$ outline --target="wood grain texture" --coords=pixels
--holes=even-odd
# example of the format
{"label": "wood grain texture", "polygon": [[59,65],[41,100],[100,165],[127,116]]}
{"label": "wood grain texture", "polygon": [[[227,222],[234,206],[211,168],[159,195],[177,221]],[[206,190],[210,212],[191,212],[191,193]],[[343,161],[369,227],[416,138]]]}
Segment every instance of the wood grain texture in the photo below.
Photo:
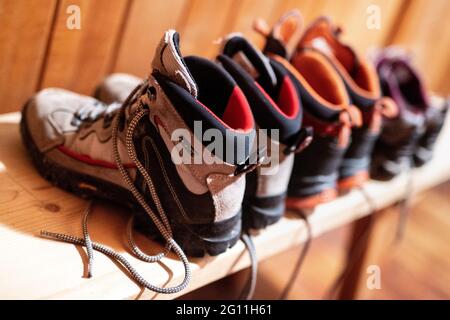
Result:
{"label": "wood grain texture", "polygon": [[[0,267],[0,297],[5,298],[99,298],[103,299],[134,298],[169,299],[181,294],[166,296],[142,290],[107,258],[101,254],[96,254],[94,279],[82,279],[84,254],[73,246],[36,237],[42,229],[81,236],[81,218],[86,204],[84,200],[52,186],[37,174],[20,140],[18,125],[20,115],[16,113],[0,116],[0,171],[0,249],[3,263]],[[159,285],[173,285],[179,283],[183,276],[183,265],[172,254],[163,259],[161,264],[148,264],[134,258],[128,251],[124,237],[128,213],[120,208],[100,203],[94,210],[89,223],[92,238],[124,254],[144,276]],[[370,214],[371,208],[359,191],[355,190],[330,203],[319,206],[309,218],[314,238]],[[183,294],[250,266],[243,244],[239,242],[224,254],[214,257],[206,257],[202,259],[190,259],[193,277],[190,286]],[[259,259],[263,260],[305,241],[306,233],[304,222],[289,211],[280,222],[255,235],[254,239]],[[420,192],[450,179],[449,149],[445,146],[450,136],[450,121],[439,139],[434,161],[413,173],[414,192]],[[365,187],[377,209],[391,205],[403,197],[408,176],[403,175],[387,183],[369,182]],[[137,241],[144,251],[153,254],[161,250],[161,246],[139,234]]]}
{"label": "wood grain texture", "polygon": [[164,33],[168,29],[176,29],[179,21],[186,8],[187,0],[177,0],[173,1],[159,0],[134,0],[132,4],[118,52],[117,60],[113,68],[113,72],[127,72],[142,77],[147,76],[150,70],[150,65],[156,46]]}
{"label": "wood grain texture", "polygon": [[[330,17],[334,23],[342,27],[343,31],[343,40],[364,54],[364,51],[371,47],[383,45],[384,40],[396,23],[404,2],[403,0],[394,1],[386,0],[321,0],[317,1],[305,0],[292,0],[280,2],[277,13],[283,12],[294,8],[300,10],[305,20],[306,26],[319,16],[325,15]],[[380,29],[369,29],[366,24],[369,15],[367,9],[372,5],[378,6],[381,13],[381,24]]]}
{"label": "wood grain texture", "polygon": [[[86,0],[62,0],[59,6],[59,11],[48,55],[46,68],[43,75],[42,88],[55,86],[69,89],[80,93],[91,94],[95,87],[108,71],[112,62],[116,48],[117,39],[127,8],[128,0],[117,0],[113,1],[103,0],[92,1]],[[68,30],[66,22],[69,15],[66,11],[69,5],[79,5],[81,12],[81,29]]]}
{"label": "wood grain texture", "polygon": [[377,215],[373,214],[365,217],[353,223],[346,251],[347,251],[347,256],[342,273],[342,282],[339,277],[337,280],[340,286],[339,288],[338,297],[341,300],[352,300],[357,298],[358,290],[365,276],[367,258],[370,253],[374,227]]}
{"label": "wood grain texture", "polygon": [[441,94],[446,95],[448,96],[450,91],[450,84],[449,86],[450,78],[450,63],[447,63],[447,67],[443,69],[445,71],[442,71],[440,76],[432,80],[437,84],[433,85],[433,90]]}
{"label": "wood grain texture", "polygon": [[449,74],[450,66],[450,31],[448,15],[450,11],[450,2],[446,0],[435,0],[431,1],[421,0],[414,1],[409,1],[408,6],[403,14],[401,23],[395,26],[397,32],[392,36],[391,43],[405,46],[414,54],[415,60],[419,68],[423,74],[426,82],[431,89],[438,90],[443,94],[450,94],[450,78]]}
{"label": "wood grain texture", "polygon": [[279,7],[279,2],[275,0],[244,0],[240,2],[238,10],[235,12],[234,19],[231,24],[229,28],[231,32],[238,32],[242,33],[254,44],[260,48],[263,44],[263,38],[254,31],[252,27],[253,23],[256,18],[262,18],[266,20],[270,23],[275,17],[273,10]]}
{"label": "wood grain texture", "polygon": [[0,98],[1,102],[0,109],[0,113],[20,110],[25,101],[36,89],[45,55],[45,51],[56,6],[56,0],[2,0],[0,3]]}
{"label": "wood grain texture", "polygon": [[[100,0],[96,1],[82,0],[1,0],[0,5],[0,20],[2,24],[0,31],[0,113],[19,110],[26,99],[37,89],[50,86],[58,86],[90,95],[98,82],[109,72],[128,72],[143,77],[148,73],[155,45],[165,29],[175,27],[181,34],[181,46],[184,54],[196,54],[214,57],[220,47],[214,41],[232,31],[241,31],[260,47],[264,40],[250,29],[255,17],[263,17],[272,25],[285,11],[295,8],[300,10],[308,23],[318,16],[325,14],[331,16],[335,22],[344,28],[343,39],[363,53],[370,47],[391,44],[400,44],[411,50],[417,58],[417,64],[430,88],[444,95],[450,92],[450,63],[448,58],[450,51],[449,19],[445,16],[450,9],[450,2],[446,0],[427,1],[423,0],[410,1],[406,0],[287,0],[283,1],[267,0],[226,0],[222,1],[196,0],[153,1],[145,0]],[[69,4],[80,5],[82,24],[81,30],[68,30],[66,26],[68,15],[66,9]],[[369,30],[366,26],[368,5],[377,5],[381,10],[381,30]]]}
{"label": "wood grain texture", "polygon": [[231,29],[236,13],[239,9],[242,1],[236,0],[210,1],[206,0],[190,0],[186,14],[181,19],[178,28],[181,35],[181,49],[184,55],[188,55],[192,54],[201,55],[213,58],[217,53],[220,47],[214,41],[226,35]]}

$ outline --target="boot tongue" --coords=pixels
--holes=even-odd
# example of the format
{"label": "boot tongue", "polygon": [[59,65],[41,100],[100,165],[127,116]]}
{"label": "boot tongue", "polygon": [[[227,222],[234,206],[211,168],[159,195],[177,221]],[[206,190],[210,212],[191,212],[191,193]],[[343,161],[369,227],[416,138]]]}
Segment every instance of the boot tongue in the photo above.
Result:
{"label": "boot tongue", "polygon": [[167,77],[188,91],[193,97],[197,98],[198,92],[198,88],[196,83],[188,69],[180,52],[179,43],[179,34],[174,30],[167,30],[165,33],[156,49],[152,64],[153,71],[163,75]]}
{"label": "boot tongue", "polygon": [[276,87],[277,83],[277,79],[273,69],[268,58],[266,57],[240,34],[235,33],[229,35],[224,39],[222,53],[231,58],[236,62],[256,80],[264,86]]}

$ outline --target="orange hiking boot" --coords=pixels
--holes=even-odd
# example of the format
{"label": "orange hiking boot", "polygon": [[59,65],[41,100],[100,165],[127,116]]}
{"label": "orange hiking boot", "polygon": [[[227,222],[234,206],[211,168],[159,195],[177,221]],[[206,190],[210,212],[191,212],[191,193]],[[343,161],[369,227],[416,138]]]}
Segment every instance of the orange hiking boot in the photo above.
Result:
{"label": "orange hiking boot", "polygon": [[283,16],[270,32],[260,20],[254,27],[266,37],[265,53],[277,64],[283,65],[289,72],[301,100],[303,109],[303,125],[312,127],[314,131],[313,140],[310,146],[295,156],[294,166],[289,185],[288,192],[287,207],[293,209],[309,210],[321,203],[329,201],[335,198],[337,194],[336,186],[338,175],[338,170],[349,145],[353,126],[361,122],[361,115],[358,109],[351,105],[351,101],[343,81],[333,66],[323,54],[314,49],[305,48],[296,52],[295,58],[292,62],[288,59],[297,46],[301,36],[302,18],[296,10]]}

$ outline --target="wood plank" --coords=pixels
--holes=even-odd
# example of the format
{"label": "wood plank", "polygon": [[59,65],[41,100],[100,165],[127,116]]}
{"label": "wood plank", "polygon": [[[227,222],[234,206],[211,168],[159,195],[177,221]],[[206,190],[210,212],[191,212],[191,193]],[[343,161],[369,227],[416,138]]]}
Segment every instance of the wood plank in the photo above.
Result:
{"label": "wood plank", "polygon": [[296,9],[300,11],[304,17],[308,17],[310,14],[310,12],[314,6],[322,4],[323,0],[286,0],[278,2],[278,6],[273,10],[274,17],[271,17],[272,23],[278,20],[278,18],[286,12],[291,10]]}
{"label": "wood plank", "polygon": [[[54,32],[51,41],[46,68],[43,77],[41,87],[60,87],[87,94],[91,94],[95,87],[108,71],[112,63],[115,48],[123,21],[127,11],[128,0],[117,0],[113,1],[103,0],[92,1],[86,0],[62,0],[60,4]],[[79,5],[81,14],[81,29],[68,29],[66,23],[69,16],[66,12],[69,5]]]}
{"label": "wood plank", "polygon": [[[280,16],[286,12],[293,9],[298,9],[301,13],[304,19],[305,27],[318,17],[323,15],[330,16],[333,22],[337,25],[341,26],[344,31],[342,35],[343,41],[348,43],[362,54],[368,49],[374,47],[383,45],[387,36],[395,26],[399,14],[403,6],[405,0],[394,1],[384,0],[288,0],[279,2],[272,8],[272,13],[268,19],[270,25],[277,21]],[[368,17],[367,8],[371,5],[375,5],[380,8],[381,16],[381,29],[371,29],[367,28],[366,23]]]}
{"label": "wood plank", "polygon": [[[357,49],[361,54],[365,54],[365,51],[370,48],[383,46],[386,37],[392,28],[395,28],[398,17],[401,13],[400,11],[403,7],[404,1],[402,0],[395,1],[385,0],[354,0],[349,3],[346,1],[344,6],[341,0],[341,10],[338,14],[334,15],[335,10],[331,9],[332,15],[336,20],[344,29],[343,39]],[[371,29],[367,27],[367,22],[370,17],[367,11],[370,6],[377,6],[380,11],[381,24],[379,29]]]}
{"label": "wood plank", "polygon": [[440,77],[438,77],[434,80],[436,84],[433,85],[433,90],[443,95],[447,95],[448,97],[450,90],[450,83],[448,75],[450,74],[450,61],[448,61],[446,67],[442,69],[446,71],[443,71]]}
{"label": "wood plank", "polygon": [[1,23],[0,34],[0,99],[2,102],[0,108],[0,113],[12,112],[20,110],[28,97],[36,90],[45,54],[45,51],[57,2],[56,0],[2,0],[0,3],[0,19]]}
{"label": "wood plank", "polygon": [[415,55],[415,61],[422,72],[426,82],[431,89],[438,90],[443,94],[448,94],[450,90],[450,85],[448,79],[448,71],[450,68],[449,55],[450,57],[450,30],[448,22],[448,12],[450,12],[450,2],[446,0],[436,0],[431,2],[424,0],[417,0],[415,1],[410,1],[407,10],[405,11],[400,24],[395,26],[397,31],[392,35],[391,43],[404,46],[410,50]]}
{"label": "wood plank", "polygon": [[190,0],[187,14],[181,18],[178,28],[181,36],[183,54],[188,55],[195,54],[213,58],[218,52],[218,45],[213,42],[222,37],[229,32],[234,20],[235,14],[240,6],[240,0],[234,0],[212,1],[204,0]]}
{"label": "wood plank", "polygon": [[[343,40],[362,53],[370,47],[382,45],[386,36],[394,26],[403,4],[403,0],[396,1],[384,0],[321,0],[317,1],[305,0],[291,0],[283,8],[298,8],[304,16],[306,24],[308,24],[319,16],[325,15],[330,16],[333,22],[337,25],[341,26],[344,31],[342,35]],[[381,13],[381,29],[368,29],[366,23],[368,17],[367,8],[372,5],[378,6]]]}
{"label": "wood plank", "polygon": [[278,8],[279,2],[275,0],[242,0],[236,13],[235,18],[230,27],[230,32],[238,32],[242,33],[255,45],[259,47],[263,46],[264,39],[254,31],[252,27],[253,23],[256,18],[262,18],[270,23],[276,18],[274,14],[274,9]]}
{"label": "wood plank", "polygon": [[[53,187],[36,173],[21,143],[17,126],[19,114],[0,115],[0,150],[9,150],[0,154],[0,173],[1,177],[0,192],[0,248],[4,262],[0,267],[0,297],[5,298],[86,298],[90,299],[137,298],[166,299],[173,298],[183,293],[166,296],[142,290],[103,255],[96,254],[94,277],[90,279],[82,278],[84,255],[73,246],[36,237],[41,229],[77,235],[81,235],[81,217],[86,204],[84,200]],[[89,225],[93,239],[107,245],[124,254],[145,277],[160,285],[178,284],[183,276],[182,264],[172,255],[164,259],[161,264],[148,264],[137,260],[130,255],[124,241],[124,235],[128,213],[118,208],[103,203],[94,208]],[[330,203],[319,206],[310,218],[313,235],[317,236],[368,215],[371,210],[362,194],[356,190]],[[183,294],[249,266],[249,260],[241,242],[220,256],[190,260],[193,276],[191,284]],[[305,240],[306,235],[304,223],[290,212],[279,222],[254,236],[258,256],[261,260],[297,245]],[[439,139],[435,159],[425,167],[414,171],[414,191],[419,192],[450,179],[450,149],[446,147],[450,134],[450,121],[446,123],[445,131]],[[396,202],[403,197],[408,178],[404,174],[390,182],[369,182],[365,187],[378,209]],[[138,234],[137,240],[146,252],[154,253],[162,249],[160,245]]]}
{"label": "wood plank", "polygon": [[168,29],[176,29],[182,14],[186,9],[187,0],[177,0],[173,1],[157,0],[150,1],[146,0],[133,0],[119,49],[117,60],[113,68],[114,72],[124,72],[133,74],[142,77],[146,77],[150,70],[150,65],[156,46],[163,34]]}

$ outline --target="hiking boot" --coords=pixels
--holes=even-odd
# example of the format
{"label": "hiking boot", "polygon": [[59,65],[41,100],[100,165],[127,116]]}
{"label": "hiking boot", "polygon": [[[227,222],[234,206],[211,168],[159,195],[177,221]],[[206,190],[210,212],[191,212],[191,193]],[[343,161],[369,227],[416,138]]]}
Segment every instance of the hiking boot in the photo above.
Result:
{"label": "hiking boot", "polygon": [[[298,49],[305,48],[312,48],[321,53],[332,65],[343,81],[352,103],[359,109],[362,115],[362,126],[353,128],[350,146],[345,154],[339,170],[339,190],[345,191],[361,186],[369,177],[369,173],[371,154],[376,140],[380,134],[383,117],[394,117],[398,110],[392,100],[382,96],[376,71],[369,61],[357,53],[349,46],[343,43],[340,39],[341,29],[333,25],[330,19],[326,17],[319,17],[305,31],[299,43]],[[296,66],[297,56],[299,51],[295,51],[292,57],[292,63]]]}
{"label": "hiking boot", "polygon": [[403,171],[408,170],[413,164],[413,157],[419,144],[420,139],[423,137],[426,131],[426,115],[429,111],[429,104],[427,95],[421,82],[419,77],[408,61],[400,57],[395,53],[386,51],[375,57],[376,62],[376,66],[382,89],[384,94],[391,97],[395,101],[398,106],[399,112],[397,116],[391,119],[386,120],[383,126],[383,129],[374,149],[371,172],[373,178],[379,180],[389,180]]}
{"label": "hiking boot", "polygon": [[[248,102],[234,80],[218,65],[198,57],[182,58],[179,49],[179,34],[170,29],[165,34],[156,50],[152,64],[153,72],[133,90],[122,104],[105,104],[95,99],[60,89],[45,89],[35,95],[25,106],[22,113],[21,129],[23,140],[39,173],[54,184],[83,197],[95,197],[126,204],[135,209],[145,210],[145,214],[138,217],[137,224],[148,233],[152,233],[155,226],[167,244],[185,262],[181,248],[190,256],[217,255],[235,244],[241,233],[241,205],[245,190],[245,174],[255,166],[247,163],[255,136],[254,120]],[[220,152],[203,141],[201,125],[205,129],[214,129],[214,137],[222,139],[227,148],[227,152]]]}
{"label": "hiking boot", "polygon": [[240,34],[231,34],[223,40],[221,54],[218,55],[217,60],[232,77],[243,91],[248,100],[253,113],[258,130],[258,152],[266,157],[263,165],[247,175],[246,179],[247,183],[243,206],[243,221],[245,228],[259,229],[274,223],[280,219],[284,213],[287,189],[294,161],[294,154],[307,146],[311,139],[311,132],[301,127],[302,113],[299,97],[287,70],[281,65],[266,57]]}
{"label": "hiking boot", "polygon": [[284,66],[288,71],[290,77],[296,88],[302,104],[303,116],[303,126],[311,126],[314,132],[312,141],[309,147],[295,155],[294,166],[289,184],[287,204],[288,208],[305,210],[312,209],[319,204],[332,200],[337,196],[336,186],[338,175],[338,170],[351,138],[351,127],[361,123],[361,113],[352,105],[344,83],[330,62],[319,51],[312,49],[303,49],[296,52],[295,59],[292,63],[288,60],[296,48],[301,36],[302,18],[296,10],[282,17],[270,31],[263,21],[258,21],[255,26],[256,30],[266,37],[266,43],[264,51],[271,59],[274,65]]}

